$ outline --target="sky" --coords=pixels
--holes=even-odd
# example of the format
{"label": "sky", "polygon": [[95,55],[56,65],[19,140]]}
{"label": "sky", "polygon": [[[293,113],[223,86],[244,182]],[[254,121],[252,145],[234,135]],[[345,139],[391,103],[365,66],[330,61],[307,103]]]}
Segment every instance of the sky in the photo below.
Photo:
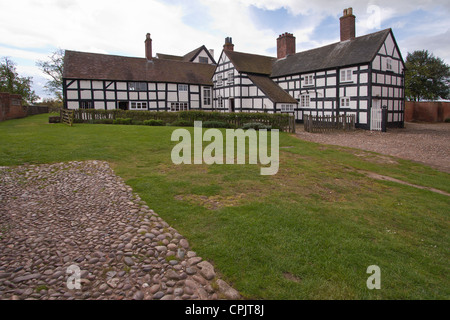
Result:
{"label": "sky", "polygon": [[153,41],[153,54],[160,53],[183,55],[202,45],[214,50],[216,60],[222,51],[225,37],[232,37],[235,51],[272,56],[276,56],[276,38],[284,32],[293,33],[296,38],[297,53],[339,41],[339,20],[345,8],[352,7],[356,18],[356,35],[360,36],[391,27],[404,59],[410,51],[427,49],[450,65],[450,0],[345,0],[184,0],[0,0],[0,57],[8,57],[16,63],[19,75],[33,77],[33,88],[42,99],[51,96],[44,89],[47,78],[36,65],[37,60],[45,60],[59,48],[63,49],[137,57],[145,57],[144,43],[146,33],[150,33]]}

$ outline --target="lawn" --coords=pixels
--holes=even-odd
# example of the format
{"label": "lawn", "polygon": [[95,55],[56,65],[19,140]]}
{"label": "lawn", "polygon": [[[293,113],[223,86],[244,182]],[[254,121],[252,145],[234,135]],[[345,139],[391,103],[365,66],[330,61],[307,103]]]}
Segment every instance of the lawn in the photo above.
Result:
{"label": "lawn", "polygon": [[[368,152],[364,157],[355,155],[354,150],[305,142],[285,133],[280,134],[280,170],[275,176],[260,176],[260,165],[174,165],[171,161],[171,151],[175,144],[170,138],[174,127],[160,127],[76,124],[72,127],[60,124],[47,124],[48,114],[17,120],[12,120],[0,123],[0,166],[7,166],[93,159],[109,161],[114,169],[152,209],[188,239],[192,247],[199,255],[213,263],[220,275],[234,286],[244,297],[252,299],[450,299],[449,267],[450,229],[449,219],[450,197],[397,183],[367,178],[361,171],[371,171],[415,184],[450,192],[450,176],[423,165]],[[369,290],[365,284],[369,275],[366,271],[372,264],[381,268],[381,290]]]}

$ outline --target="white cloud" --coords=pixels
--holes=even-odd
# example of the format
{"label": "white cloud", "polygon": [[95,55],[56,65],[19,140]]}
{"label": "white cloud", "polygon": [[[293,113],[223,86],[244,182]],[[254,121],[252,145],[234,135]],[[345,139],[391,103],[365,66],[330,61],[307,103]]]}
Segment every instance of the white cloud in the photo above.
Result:
{"label": "white cloud", "polygon": [[[408,1],[376,0],[336,0],[194,0],[190,1],[176,0],[167,1],[157,0],[29,0],[7,1],[0,1],[0,12],[13,13],[1,16],[0,23],[0,56],[9,56],[32,61],[45,60],[48,55],[57,48],[143,57],[145,34],[150,31],[153,41],[153,53],[184,54],[203,44],[216,50],[216,59],[221,52],[225,36],[231,36],[235,45],[235,50],[260,54],[273,54],[278,34],[268,26],[261,26],[253,21],[252,6],[267,10],[274,10],[284,8],[293,16],[298,17],[298,25],[287,31],[294,33],[297,39],[297,46],[303,50],[329,44],[338,32],[316,38],[316,29],[328,18],[336,19],[335,29],[339,28],[339,19],[344,8],[353,7],[357,20],[357,34],[361,35],[375,31],[378,27],[373,15],[379,13],[381,26],[403,29],[411,23],[407,14],[421,10],[427,13],[441,12],[440,20],[417,26],[417,30],[406,30],[416,35],[398,40],[405,56],[407,51],[415,50],[419,43],[428,46],[429,50],[449,61],[449,34],[446,30],[450,29],[447,17],[450,10],[450,0],[412,0]],[[22,68],[23,72],[36,74],[36,69]],[[393,24],[385,26],[386,20]]]}
{"label": "white cloud", "polygon": [[105,52],[115,52],[138,56],[143,56],[145,35],[148,31],[152,34],[155,50],[161,52],[170,52],[176,54],[185,53],[195,48],[201,40],[210,38],[207,33],[193,29],[182,22],[183,14],[180,7],[159,2],[154,0],[124,1],[115,0],[103,1],[89,1],[85,0],[71,1],[59,1],[55,0],[43,1],[25,0],[21,1],[4,1],[0,3],[0,12],[21,12],[21,23],[17,23],[16,15],[4,15],[0,21],[0,29],[2,36],[0,43],[6,43],[11,46],[22,48],[44,48],[49,46],[82,51]]}
{"label": "white cloud", "polygon": [[401,48],[402,53],[405,60],[408,52],[412,53],[413,51],[420,50],[427,50],[435,56],[440,58],[444,60],[447,64],[450,64],[450,29],[448,29],[444,32],[439,34],[433,35],[423,35],[410,37],[399,41],[398,43]]}

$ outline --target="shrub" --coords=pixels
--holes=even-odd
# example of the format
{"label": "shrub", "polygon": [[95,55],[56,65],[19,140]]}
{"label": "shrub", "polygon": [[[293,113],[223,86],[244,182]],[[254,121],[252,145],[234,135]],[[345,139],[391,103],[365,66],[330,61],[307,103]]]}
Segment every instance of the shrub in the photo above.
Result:
{"label": "shrub", "polygon": [[60,116],[49,116],[49,123],[60,123]]}
{"label": "shrub", "polygon": [[158,120],[152,119],[150,120],[144,120],[143,123],[144,125],[151,126],[164,126],[165,124],[163,120]]}
{"label": "shrub", "polygon": [[271,130],[272,128],[272,126],[263,124],[264,123],[259,123],[255,122],[257,123],[247,123],[241,128],[245,130],[248,129],[252,129],[259,130],[264,129]]}
{"label": "shrub", "polygon": [[177,120],[173,122],[172,121],[171,126],[184,127],[193,127],[194,125],[193,121],[185,120]]}
{"label": "shrub", "polygon": [[450,123],[450,118],[446,118],[445,121],[446,123]]}
{"label": "shrub", "polygon": [[131,125],[132,123],[132,119],[130,118],[120,118],[113,120],[113,124],[127,125]]}
{"label": "shrub", "polygon": [[[270,125],[272,129],[279,129],[282,131],[289,130],[290,126],[290,115],[279,113],[272,114],[268,113],[237,112],[233,113],[223,112],[207,112],[199,110],[182,111],[178,112],[156,111],[114,110],[79,109],[75,111],[75,119],[84,119],[79,122],[88,122],[92,123],[94,119],[131,119],[132,123],[136,123],[136,121],[157,120],[161,120],[166,124],[170,124],[180,126],[192,126],[193,121],[201,121],[205,123],[209,121],[227,123],[229,126],[223,126],[223,124],[211,124],[212,127],[237,128],[241,127],[245,124],[250,123],[264,123]],[[124,123],[120,120],[115,124],[132,124],[130,123]]]}
{"label": "shrub", "polygon": [[229,123],[221,121],[206,121],[202,123],[202,127],[205,128],[231,128],[231,126]]}

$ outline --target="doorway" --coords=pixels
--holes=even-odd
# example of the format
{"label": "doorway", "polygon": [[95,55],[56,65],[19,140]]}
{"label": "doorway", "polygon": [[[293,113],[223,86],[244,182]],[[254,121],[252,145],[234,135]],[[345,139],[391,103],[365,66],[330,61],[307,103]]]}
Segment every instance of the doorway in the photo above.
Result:
{"label": "doorway", "polygon": [[235,99],[233,98],[229,98],[229,112],[235,112]]}
{"label": "doorway", "polygon": [[128,101],[119,101],[118,104],[118,108],[121,110],[125,110],[125,111],[129,109],[129,105]]}
{"label": "doorway", "polygon": [[380,105],[380,100],[374,99],[373,102],[371,110],[370,130],[377,131],[381,131],[382,127],[382,109]]}

